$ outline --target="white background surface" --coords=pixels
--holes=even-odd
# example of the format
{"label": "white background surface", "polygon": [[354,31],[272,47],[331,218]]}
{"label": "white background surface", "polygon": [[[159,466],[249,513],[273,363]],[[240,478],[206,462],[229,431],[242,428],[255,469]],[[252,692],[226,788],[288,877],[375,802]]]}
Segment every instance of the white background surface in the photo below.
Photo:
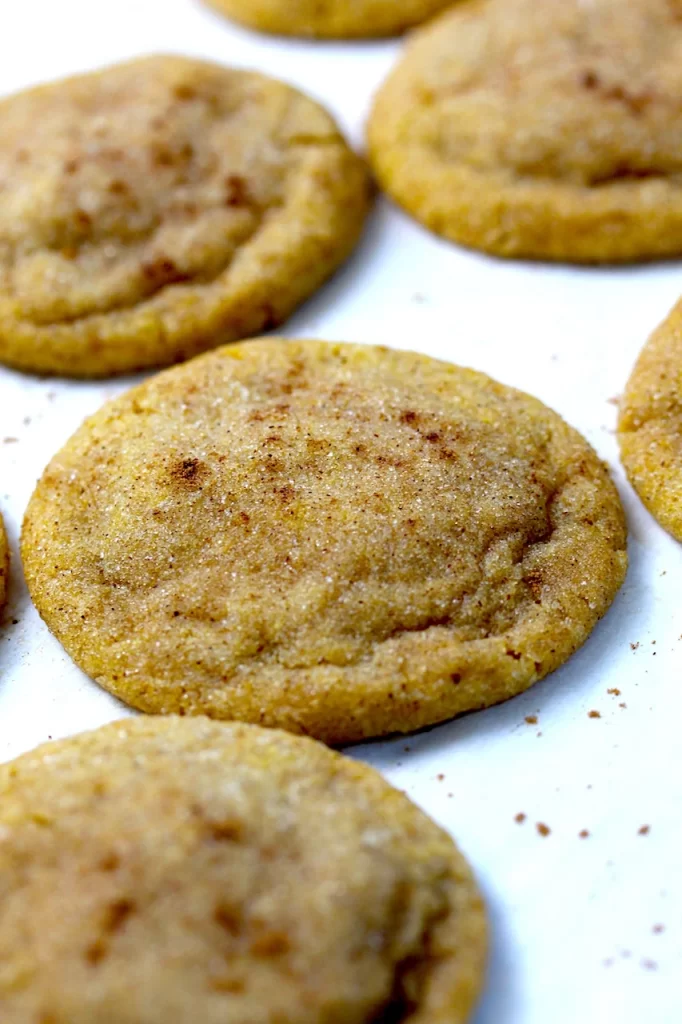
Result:
{"label": "white background surface", "polygon": [[[667,537],[640,505],[618,466],[612,398],[620,393],[641,344],[682,292],[682,264],[604,271],[502,263],[441,243],[383,201],[377,205],[362,246],[343,272],[288,323],[288,334],[393,344],[475,367],[539,396],[580,429],[612,465],[629,515],[631,568],[625,585],[608,616],[569,664],[520,699],[404,740],[364,745],[353,752],[379,768],[454,834],[477,870],[491,909],[493,944],[488,989],[474,1024],[567,1024],[614,1021],[624,1024],[675,1024],[682,1019],[682,824],[682,773],[679,753],[682,547]],[[146,51],[177,51],[259,69],[297,84],[327,104],[359,146],[371,95],[396,57],[399,43],[336,45],[276,41],[234,28],[192,0],[3,0],[0,34],[0,93]],[[0,446],[0,498],[13,546],[10,610],[0,640],[0,760],[16,755],[42,741],[93,727],[127,711],[83,676],[43,627],[22,586],[16,543],[20,520],[33,485],[49,458],[89,412],[129,383],[84,384],[34,379],[0,370],[0,438],[17,438]],[[543,839],[535,828],[545,822],[552,832]]]}

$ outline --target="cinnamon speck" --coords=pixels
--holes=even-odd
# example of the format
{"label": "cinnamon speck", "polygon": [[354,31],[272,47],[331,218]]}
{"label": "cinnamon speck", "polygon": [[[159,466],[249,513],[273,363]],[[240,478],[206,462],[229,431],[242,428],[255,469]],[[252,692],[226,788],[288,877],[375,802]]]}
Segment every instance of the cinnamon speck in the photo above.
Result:
{"label": "cinnamon speck", "polygon": [[618,706],[623,709],[627,708],[627,704],[624,702],[620,702]]}
{"label": "cinnamon speck", "polygon": [[638,835],[648,835],[650,832],[650,825],[646,824],[641,826],[638,831]]}
{"label": "cinnamon speck", "polygon": [[590,710],[588,717],[594,719],[601,718],[601,713],[597,710]]}
{"label": "cinnamon speck", "polygon": [[537,831],[542,837],[546,837],[550,835],[551,829],[545,824],[539,821],[536,826]]}
{"label": "cinnamon speck", "polygon": [[525,722],[528,724],[532,725],[537,724],[538,720],[538,719],[537,715],[527,715],[529,716],[525,716]]}
{"label": "cinnamon speck", "polygon": [[640,644],[639,642],[631,642],[630,644],[630,648],[634,651],[635,651],[639,648]]}
{"label": "cinnamon speck", "polygon": [[443,773],[439,773],[437,776],[437,780],[439,781],[443,781],[445,779],[445,775]]}
{"label": "cinnamon speck", "polygon": [[589,831],[586,829],[582,829],[579,833],[579,838],[584,839],[588,838],[590,835]]}
{"label": "cinnamon speck", "polygon": [[521,824],[526,821],[526,814],[522,812],[520,812],[516,814],[514,819],[516,823]]}
{"label": "cinnamon speck", "polygon": [[655,924],[652,928],[652,932],[655,934],[659,934],[663,933],[665,929],[665,925],[658,923],[660,924]]}
{"label": "cinnamon speck", "polygon": [[607,690],[607,693],[613,695],[618,696],[622,695],[620,689],[616,688],[611,688]]}

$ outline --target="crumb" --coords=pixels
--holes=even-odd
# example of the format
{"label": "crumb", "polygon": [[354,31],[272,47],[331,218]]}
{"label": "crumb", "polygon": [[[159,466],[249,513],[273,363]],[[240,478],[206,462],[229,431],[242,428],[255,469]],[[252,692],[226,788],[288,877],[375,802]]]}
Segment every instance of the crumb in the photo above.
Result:
{"label": "crumb", "polygon": [[652,640],[651,642],[653,646],[654,645],[656,644],[656,640]]}
{"label": "crumb", "polygon": [[11,621],[12,625],[16,625],[19,624],[19,620],[15,618],[14,617]]}
{"label": "crumb", "polygon": [[618,706],[623,709],[627,708],[627,704],[624,702],[620,702]]}
{"label": "crumb", "polygon": [[584,829],[579,832],[579,837],[583,839],[589,837],[590,835],[589,831],[586,829]]}
{"label": "crumb", "polygon": [[7,436],[3,438],[3,443],[6,444],[18,443],[18,438],[14,436]]}
{"label": "crumb", "polygon": [[639,828],[638,833],[640,835],[648,835],[650,831],[650,826],[648,825],[643,825]]}
{"label": "crumb", "polygon": [[608,695],[609,694],[618,696],[622,695],[620,689],[616,688],[611,688],[607,690]]}
{"label": "crumb", "polygon": [[526,819],[526,814],[522,812],[520,812],[515,816],[514,820],[518,823],[520,824],[523,823]]}
{"label": "crumb", "polygon": [[667,574],[667,570],[663,570],[660,574],[660,576],[665,576]]}
{"label": "crumb", "polygon": [[548,836],[551,832],[550,828],[546,824],[539,822],[536,826],[537,831],[540,835],[544,837]]}
{"label": "crumb", "polygon": [[404,748],[404,752],[407,753],[408,753],[411,751],[411,747],[409,746],[405,746]]}
{"label": "crumb", "polygon": [[525,717],[525,722],[528,724],[537,724],[538,720],[537,716],[535,715],[529,715]]}
{"label": "crumb", "polygon": [[601,715],[599,711],[595,710],[591,710],[588,715],[588,717],[593,718],[601,718]]}
{"label": "crumb", "polygon": [[26,415],[23,419],[23,424],[27,426],[30,425],[31,421],[31,417],[27,416]]}
{"label": "crumb", "polygon": [[641,965],[644,969],[651,970],[656,970],[658,966],[656,962],[650,959],[644,959],[641,961]]}
{"label": "crumb", "polygon": [[635,651],[639,648],[640,644],[639,642],[631,642],[630,644],[630,648],[634,651]]}
{"label": "crumb", "polygon": [[665,928],[666,927],[662,924],[657,924],[652,927],[652,932],[655,934],[660,934],[664,932]]}

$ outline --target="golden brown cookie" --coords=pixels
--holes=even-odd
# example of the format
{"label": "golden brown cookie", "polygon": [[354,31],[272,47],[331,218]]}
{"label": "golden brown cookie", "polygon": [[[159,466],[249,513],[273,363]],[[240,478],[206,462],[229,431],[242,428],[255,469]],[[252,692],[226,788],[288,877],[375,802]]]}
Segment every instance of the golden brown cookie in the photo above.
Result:
{"label": "golden brown cookie", "polygon": [[666,530],[682,542],[682,300],[668,318],[651,337],[642,352],[629,380],[621,403],[619,423],[619,437],[622,459],[630,481],[647,507]]}
{"label": "golden brown cookie", "polygon": [[108,375],[171,363],[279,324],[341,264],[356,243],[368,208],[368,177],[362,162],[350,151],[330,116],[320,106],[287,85],[258,74],[177,57],[158,55],[30,90],[0,102],[0,360],[24,370],[84,377]]}
{"label": "golden brown cookie", "polygon": [[290,36],[326,38],[367,38],[395,35],[431,17],[451,4],[452,0],[259,0],[206,0],[210,5],[222,13],[259,31]]}
{"label": "golden brown cookie", "polygon": [[368,126],[371,158],[379,180],[393,198],[428,227],[454,241],[501,256],[591,263],[624,262],[682,254],[682,0],[467,0],[418,33],[379,94]]}
{"label": "golden brown cookie", "polygon": [[84,424],[47,468],[29,504],[23,531],[23,556],[30,592],[43,618],[81,668],[125,702],[148,712],[204,713],[286,728],[337,743],[419,727],[509,698],[555,669],[584,641],[621,584],[626,569],[625,530],[619,498],[604,466],[583,438],[538,401],[475,373],[419,355],[379,348],[273,339],[229,347],[157,376],[108,404]]}
{"label": "golden brown cookie", "polygon": [[222,1024],[247,1021],[252,1024],[369,1024],[378,1020],[415,1024],[464,1024],[483,982],[486,940],[485,909],[468,866],[448,835],[375,772],[309,740],[255,727],[173,718],[118,721],[97,731],[43,746],[0,769],[0,1016],[4,1024],[93,1024],[94,1020],[124,1024]]}
{"label": "golden brown cookie", "polygon": [[4,608],[7,597],[7,589],[9,573],[9,552],[6,533],[2,516],[0,514],[0,614]]}

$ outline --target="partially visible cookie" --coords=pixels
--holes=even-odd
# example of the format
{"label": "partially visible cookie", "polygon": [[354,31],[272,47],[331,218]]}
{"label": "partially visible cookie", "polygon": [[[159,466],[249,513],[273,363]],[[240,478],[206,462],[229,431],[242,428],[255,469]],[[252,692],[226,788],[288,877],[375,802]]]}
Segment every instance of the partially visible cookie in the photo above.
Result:
{"label": "partially visible cookie", "polygon": [[467,0],[418,33],[377,97],[368,129],[371,158],[380,183],[394,199],[428,227],[454,241],[501,256],[592,263],[625,262],[682,254],[682,0]]}
{"label": "partially visible cookie", "polygon": [[4,607],[7,597],[7,590],[9,571],[9,552],[6,533],[2,515],[0,515],[0,613]]}
{"label": "partially visible cookie", "polygon": [[682,542],[682,300],[668,318],[653,334],[642,351],[630,378],[621,402],[618,431],[622,460],[630,481],[644,503],[664,528]]}
{"label": "partially visible cookie", "polygon": [[155,56],[28,90],[0,101],[0,360],[23,370],[80,377],[115,374],[174,362],[279,324],[341,264],[356,243],[368,208],[368,175],[362,162],[348,147],[328,112],[290,86],[259,74],[173,56]]}
{"label": "partially visible cookie", "polygon": [[368,38],[395,35],[431,17],[451,4],[453,0],[351,0],[250,0],[206,0],[210,5],[232,18],[260,31],[282,35],[325,38]]}
{"label": "partially visible cookie", "polygon": [[539,401],[471,371],[408,352],[361,346],[275,339],[229,346],[155,377],[108,404],[84,424],[50,463],[28,504],[21,545],[29,589],[41,615],[78,664],[101,685],[140,710],[234,718],[306,733],[334,744],[414,729],[512,697],[559,666],[582,644],[619,589],[627,566],[622,508],[606,469],[584,439]]}
{"label": "partially visible cookie", "polygon": [[448,835],[369,767],[342,757],[312,741],[254,727],[212,723],[205,719],[143,719],[118,722],[66,741],[46,745],[0,768],[0,1017],[4,1024],[168,1024],[242,1024],[377,1024],[465,1024],[483,981],[486,944],[485,911],[470,869]]}

